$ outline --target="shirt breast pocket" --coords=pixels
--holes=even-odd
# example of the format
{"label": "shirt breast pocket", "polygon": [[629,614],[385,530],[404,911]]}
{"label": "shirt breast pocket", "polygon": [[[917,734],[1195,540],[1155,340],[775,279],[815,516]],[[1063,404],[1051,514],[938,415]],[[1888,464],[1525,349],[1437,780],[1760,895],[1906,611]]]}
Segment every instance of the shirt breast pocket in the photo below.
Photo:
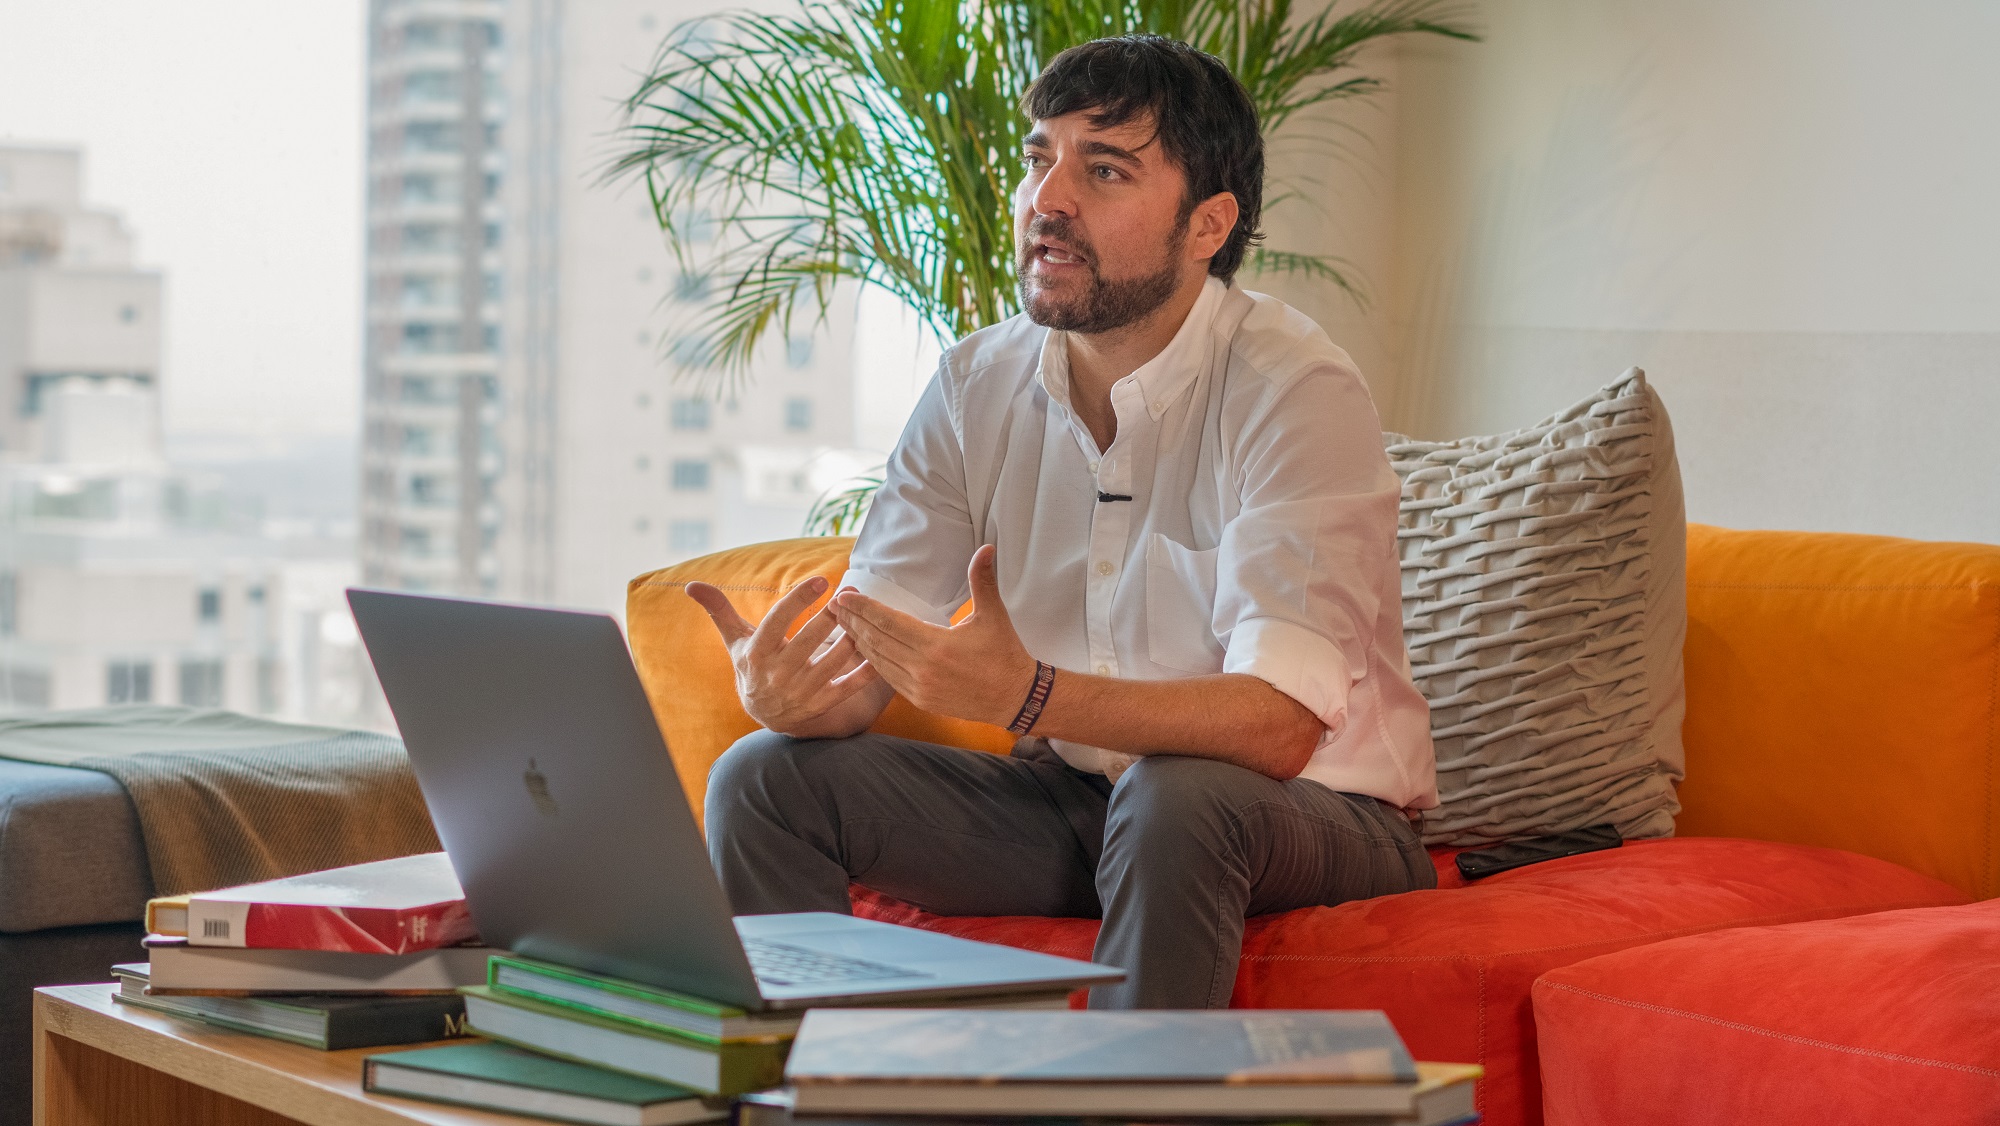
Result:
{"label": "shirt breast pocket", "polygon": [[1215,638],[1211,624],[1217,586],[1216,570],[1218,549],[1196,550],[1184,546],[1156,532],[1148,540],[1146,554],[1146,619],[1148,656],[1153,663],[1189,673],[1208,674],[1221,672],[1225,652]]}

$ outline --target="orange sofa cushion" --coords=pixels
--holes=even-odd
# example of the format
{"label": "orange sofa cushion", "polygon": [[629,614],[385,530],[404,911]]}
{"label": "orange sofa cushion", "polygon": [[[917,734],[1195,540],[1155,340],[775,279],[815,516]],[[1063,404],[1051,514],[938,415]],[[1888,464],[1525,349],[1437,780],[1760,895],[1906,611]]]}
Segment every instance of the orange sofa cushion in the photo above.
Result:
{"label": "orange sofa cushion", "polygon": [[1688,543],[1686,778],[1680,789],[1679,834],[1762,838],[1841,848],[1890,860],[1946,881],[1980,899],[2000,893],[2000,546],[1926,542],[1860,535],[1733,531],[1691,524]]}
{"label": "orange sofa cushion", "polygon": [[[1541,1121],[1541,1062],[1529,991],[1536,978],[1556,967],[1673,937],[1732,927],[1830,918],[1907,907],[1962,904],[1967,897],[1949,885],[1879,860],[1827,849],[1739,840],[1679,838],[1630,843],[1621,848],[1546,862],[1465,885],[1445,852],[1435,852],[1440,888],[1250,919],[1231,1005],[1260,1008],[1375,1008],[1384,1009],[1417,1058],[1479,1063],[1487,1069],[1477,1093],[1484,1126],[1530,1126]],[[1098,927],[1096,920],[1011,917],[940,917],[866,891],[856,891],[857,912],[874,918],[1076,958],[1088,958]],[[1631,954],[1633,973],[1646,973],[1645,951]]]}
{"label": "orange sofa cushion", "polygon": [[[701,816],[708,772],[717,758],[734,742],[758,727],[740,707],[728,652],[704,610],[684,592],[688,581],[704,581],[723,588],[742,617],[757,624],[786,591],[816,574],[835,584],[846,569],[852,537],[814,537],[754,545],[713,554],[640,576],[628,585],[627,616],[629,638],[635,662],[698,820]],[[897,697],[873,728],[880,732],[952,746],[1006,754],[1015,740],[1001,728],[921,712]],[[791,633],[808,618],[803,616],[787,628]],[[828,594],[813,605],[814,612],[824,605]]]}
{"label": "orange sofa cushion", "polygon": [[1546,1119],[1552,1126],[1705,1126],[1712,1123],[1757,1123],[1763,1126],[1916,1122],[1969,1126],[2000,1121],[2000,900],[1979,904],[1705,934],[1584,961],[1548,974],[1534,986],[1533,1009],[1540,1036]]}

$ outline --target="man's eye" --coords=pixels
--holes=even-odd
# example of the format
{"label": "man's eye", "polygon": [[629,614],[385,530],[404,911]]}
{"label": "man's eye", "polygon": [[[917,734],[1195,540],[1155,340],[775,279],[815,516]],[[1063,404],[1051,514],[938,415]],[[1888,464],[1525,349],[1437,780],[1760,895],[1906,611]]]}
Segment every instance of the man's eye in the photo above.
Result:
{"label": "man's eye", "polygon": [[1023,154],[1021,158],[1021,163],[1024,168],[1031,169],[1041,166],[1041,158],[1034,154]]}
{"label": "man's eye", "polygon": [[1108,181],[1117,178],[1119,174],[1118,170],[1108,165],[1098,165],[1093,168],[1093,174],[1100,180]]}

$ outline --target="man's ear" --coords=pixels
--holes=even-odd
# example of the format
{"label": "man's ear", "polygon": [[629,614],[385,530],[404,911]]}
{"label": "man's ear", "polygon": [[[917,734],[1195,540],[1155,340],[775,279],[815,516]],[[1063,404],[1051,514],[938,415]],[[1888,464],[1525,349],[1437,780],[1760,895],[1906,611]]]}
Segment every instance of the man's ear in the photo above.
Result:
{"label": "man's ear", "polygon": [[1212,259],[1223,248],[1234,229],[1239,213],[1239,207],[1234,194],[1224,190],[1196,204],[1190,215],[1187,242],[1187,256],[1196,260]]}

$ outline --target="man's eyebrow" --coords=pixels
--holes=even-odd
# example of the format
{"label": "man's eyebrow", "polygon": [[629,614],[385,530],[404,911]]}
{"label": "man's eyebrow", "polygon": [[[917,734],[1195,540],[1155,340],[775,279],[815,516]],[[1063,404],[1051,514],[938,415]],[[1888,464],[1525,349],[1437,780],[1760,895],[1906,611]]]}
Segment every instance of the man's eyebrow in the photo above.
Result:
{"label": "man's eyebrow", "polygon": [[[1138,167],[1144,163],[1139,153],[1153,145],[1157,140],[1157,134],[1135,149],[1127,149],[1099,140],[1086,140],[1080,143],[1079,148],[1084,154],[1094,156],[1106,156]],[[1049,137],[1044,131],[1036,130],[1027,135],[1022,142],[1024,149],[1046,149],[1052,144]]]}
{"label": "man's eyebrow", "polygon": [[1136,166],[1144,163],[1138,152],[1153,145],[1155,139],[1149,138],[1147,142],[1136,150],[1130,150],[1099,140],[1084,140],[1079,147],[1085,154],[1096,156],[1106,156],[1126,162]]}

